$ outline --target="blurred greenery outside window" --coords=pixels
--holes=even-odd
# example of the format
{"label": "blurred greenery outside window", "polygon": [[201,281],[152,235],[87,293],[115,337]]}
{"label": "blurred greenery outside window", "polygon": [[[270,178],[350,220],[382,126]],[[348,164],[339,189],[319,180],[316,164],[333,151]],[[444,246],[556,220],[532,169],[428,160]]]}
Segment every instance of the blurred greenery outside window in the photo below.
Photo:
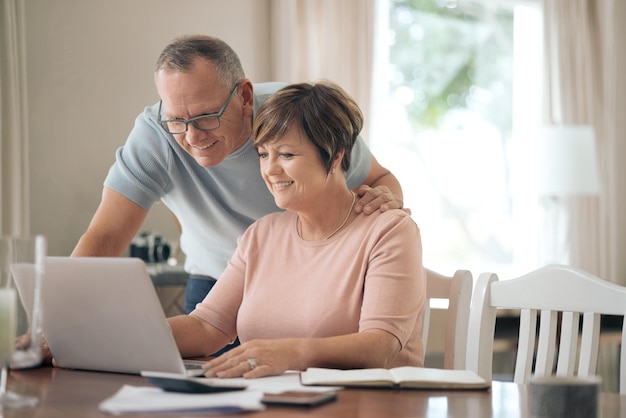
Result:
{"label": "blurred greenery outside window", "polygon": [[409,207],[422,233],[424,265],[448,273],[459,268],[470,269],[475,275],[485,270],[505,274],[521,274],[537,265],[537,210],[528,179],[533,176],[525,167],[530,149],[522,145],[541,120],[541,16],[539,4],[509,0],[388,0],[379,17],[382,27],[375,68],[370,146],[377,158],[399,178],[405,194],[405,206]]}

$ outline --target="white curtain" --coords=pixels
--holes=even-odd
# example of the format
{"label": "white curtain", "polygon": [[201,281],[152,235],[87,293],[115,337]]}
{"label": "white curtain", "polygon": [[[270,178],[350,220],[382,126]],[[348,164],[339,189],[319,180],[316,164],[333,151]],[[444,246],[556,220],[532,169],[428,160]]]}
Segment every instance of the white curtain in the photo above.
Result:
{"label": "white curtain", "polygon": [[1,0],[0,5],[0,136],[1,140],[0,153],[0,234],[13,235],[29,234],[29,187],[27,110],[25,33],[24,12],[24,0]]}
{"label": "white curtain", "polygon": [[552,124],[589,124],[595,127],[602,191],[599,197],[571,198],[569,202],[573,227],[570,239],[570,263],[614,282],[626,285],[626,220],[623,215],[626,204],[626,165],[622,162],[626,157],[626,144],[624,140],[626,129],[626,91],[623,76],[626,65],[626,50],[623,44],[625,37],[626,8],[624,0],[544,0],[544,17],[546,65],[545,122]]}
{"label": "white curtain", "polygon": [[367,138],[370,111],[369,107],[372,82],[372,74],[374,39],[375,0],[270,0],[272,33],[271,46],[272,77],[275,81],[296,82],[315,81],[326,79],[336,82],[346,90],[357,102],[364,113],[366,124],[362,135]]}

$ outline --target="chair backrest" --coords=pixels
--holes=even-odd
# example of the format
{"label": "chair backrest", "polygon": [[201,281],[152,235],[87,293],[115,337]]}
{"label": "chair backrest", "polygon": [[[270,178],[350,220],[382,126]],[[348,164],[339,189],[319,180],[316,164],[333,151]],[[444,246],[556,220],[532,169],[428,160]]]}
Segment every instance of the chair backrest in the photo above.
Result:
{"label": "chair backrest", "polygon": [[[474,291],[470,313],[466,365],[468,369],[475,371],[484,378],[491,379],[495,322],[497,308],[520,309],[519,335],[514,377],[515,383],[527,383],[532,375],[587,376],[596,374],[600,331],[600,315],[615,315],[624,316],[626,312],[626,288],[609,282],[582,270],[568,266],[553,265],[540,268],[521,277],[500,281],[494,273],[484,273],[479,276]],[[620,360],[620,393],[626,393],[626,335],[622,328]],[[540,320],[537,325],[538,312]]]}
{"label": "chair backrest", "polygon": [[473,280],[471,272],[464,270],[457,270],[453,276],[445,276],[426,268],[427,290],[422,337],[425,349],[427,347],[431,308],[430,303],[432,299],[447,299],[448,303],[444,334],[444,345],[443,349],[444,359],[443,366],[447,369],[464,369],[467,338],[467,330],[471,297],[473,285]]}

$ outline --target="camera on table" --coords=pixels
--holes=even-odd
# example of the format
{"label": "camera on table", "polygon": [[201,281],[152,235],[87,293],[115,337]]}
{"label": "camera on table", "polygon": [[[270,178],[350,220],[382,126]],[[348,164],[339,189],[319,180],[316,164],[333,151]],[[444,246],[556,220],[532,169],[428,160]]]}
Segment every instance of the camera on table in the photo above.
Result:
{"label": "camera on table", "polygon": [[148,263],[163,263],[168,261],[171,251],[171,246],[159,235],[148,232],[142,232],[131,241],[130,250],[130,256],[139,258]]}

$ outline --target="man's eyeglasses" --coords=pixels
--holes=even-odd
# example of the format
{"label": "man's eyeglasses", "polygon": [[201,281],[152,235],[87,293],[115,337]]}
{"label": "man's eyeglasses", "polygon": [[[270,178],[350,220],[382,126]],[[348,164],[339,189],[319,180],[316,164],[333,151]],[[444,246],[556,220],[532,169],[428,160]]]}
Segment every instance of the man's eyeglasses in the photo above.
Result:
{"label": "man's eyeglasses", "polygon": [[183,119],[161,120],[161,114],[162,100],[160,103],[158,112],[157,121],[163,128],[167,132],[171,134],[179,134],[187,132],[189,122],[198,130],[207,131],[218,129],[221,123],[220,119],[228,106],[240,83],[236,83],[231,92],[227,100],[222,107],[217,113],[197,116],[187,120]]}

